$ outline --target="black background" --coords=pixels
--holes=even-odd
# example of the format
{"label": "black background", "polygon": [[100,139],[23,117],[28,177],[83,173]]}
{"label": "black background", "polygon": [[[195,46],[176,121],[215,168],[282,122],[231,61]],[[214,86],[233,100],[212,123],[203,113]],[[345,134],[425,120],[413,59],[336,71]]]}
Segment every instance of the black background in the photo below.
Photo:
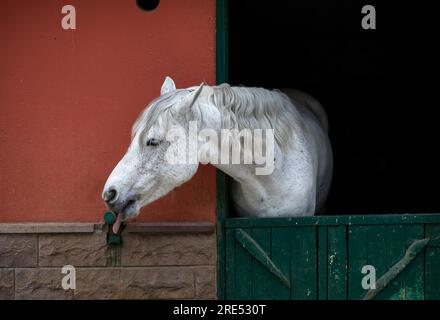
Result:
{"label": "black background", "polygon": [[[354,314],[357,318],[376,316],[378,312],[384,316],[410,318],[415,318],[422,313],[427,314],[432,310],[433,315],[438,309],[438,302],[434,301],[311,301],[275,301],[261,300],[257,302],[241,300],[236,300],[232,302],[225,301],[199,300],[131,300],[107,300],[93,301],[89,300],[61,301],[48,300],[44,301],[28,300],[22,301],[0,301],[0,308],[4,314],[12,314],[18,319],[29,314],[32,318],[57,319],[63,318],[74,319],[84,318],[84,312],[97,319],[128,319],[127,315],[134,316],[141,315],[141,319],[191,320],[228,319],[246,319],[250,320],[269,319],[292,319],[292,316],[305,314],[309,317],[324,316],[322,317],[336,316],[341,319],[352,319]],[[174,308],[181,305],[186,306],[201,306],[216,310],[218,305],[231,304],[248,304],[257,305],[262,304],[266,305],[263,315],[220,315],[210,312],[203,318],[192,315],[173,315]]]}
{"label": "black background", "polygon": [[[374,213],[440,212],[439,189],[436,184],[440,179],[438,143],[439,129],[438,108],[440,65],[439,35],[440,6],[437,1],[383,1],[379,2],[347,0],[329,1],[268,1],[234,0],[229,2],[229,83],[233,85],[258,86],[269,88],[288,87],[302,90],[317,98],[328,112],[330,126],[330,136],[334,153],[334,176],[327,207],[330,214]],[[361,25],[363,5],[372,4],[376,7],[377,30],[364,30]]]}

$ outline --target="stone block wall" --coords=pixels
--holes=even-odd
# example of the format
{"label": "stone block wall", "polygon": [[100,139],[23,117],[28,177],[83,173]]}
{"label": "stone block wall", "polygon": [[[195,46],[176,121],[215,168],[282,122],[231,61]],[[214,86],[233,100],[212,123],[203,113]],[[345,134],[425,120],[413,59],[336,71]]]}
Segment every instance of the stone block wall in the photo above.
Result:
{"label": "stone block wall", "polygon": [[[0,300],[5,299],[216,299],[216,239],[213,224],[135,224],[127,226],[123,234],[123,245],[119,247],[107,247],[105,227],[98,224],[0,224]],[[75,266],[76,276],[76,290],[64,290],[61,284],[62,278],[67,275],[60,272],[65,265]]]}

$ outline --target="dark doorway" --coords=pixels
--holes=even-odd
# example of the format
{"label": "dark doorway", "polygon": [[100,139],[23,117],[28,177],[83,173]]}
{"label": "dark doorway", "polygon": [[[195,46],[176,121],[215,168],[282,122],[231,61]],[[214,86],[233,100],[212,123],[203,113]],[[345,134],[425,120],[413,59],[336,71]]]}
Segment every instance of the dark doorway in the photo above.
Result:
{"label": "dark doorway", "polygon": [[[376,213],[440,212],[439,192],[437,184],[440,180],[440,157],[438,152],[440,131],[437,113],[439,106],[440,51],[438,47],[440,5],[433,1],[406,2],[402,1],[361,1],[352,0],[336,1],[259,1],[243,0],[229,2],[229,82],[234,85],[259,86],[269,88],[290,87],[302,90],[316,97],[328,111],[335,164],[334,177],[328,204],[328,211],[333,214]],[[363,5],[375,5],[377,17],[377,30],[364,30],[361,25]]]}

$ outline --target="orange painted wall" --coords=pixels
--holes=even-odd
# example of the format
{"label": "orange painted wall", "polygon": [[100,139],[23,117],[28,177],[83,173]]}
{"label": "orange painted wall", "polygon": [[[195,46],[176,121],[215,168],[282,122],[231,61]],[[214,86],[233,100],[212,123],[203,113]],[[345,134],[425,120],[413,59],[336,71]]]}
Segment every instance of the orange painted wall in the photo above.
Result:
{"label": "orange painted wall", "polygon": [[[74,0],[64,1],[46,0],[30,1],[1,0],[0,8],[0,222],[37,221],[100,221],[105,208],[100,198],[103,185],[109,173],[123,155],[129,144],[131,125],[149,101],[158,95],[164,77],[171,74],[179,88],[197,84],[204,80],[209,84],[215,83],[215,0],[162,0],[158,8],[151,12],[140,11],[135,1]],[[202,166],[195,178],[166,197],[143,210],[140,221],[214,221],[215,201],[215,171],[213,167]],[[66,4],[75,5],[77,13],[77,30],[61,30],[61,7]]]}

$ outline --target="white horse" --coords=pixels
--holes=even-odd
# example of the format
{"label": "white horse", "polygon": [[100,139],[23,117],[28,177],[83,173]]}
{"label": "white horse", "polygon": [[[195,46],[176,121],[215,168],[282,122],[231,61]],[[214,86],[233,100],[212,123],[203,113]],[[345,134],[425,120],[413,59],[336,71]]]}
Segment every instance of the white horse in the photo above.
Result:
{"label": "white horse", "polygon": [[[313,215],[321,209],[326,199],[330,187],[332,175],[332,152],[328,134],[328,121],[324,110],[317,100],[302,92],[291,90],[268,90],[261,88],[233,87],[228,85],[212,86],[203,85],[184,89],[176,89],[174,81],[167,76],[161,88],[161,95],[151,102],[134,124],[132,132],[132,141],[127,152],[111,173],[105,185],[102,196],[108,208],[119,214],[113,230],[118,231],[120,222],[136,217],[142,207],[160,198],[192,178],[196,172],[200,161],[204,163],[208,161],[202,154],[217,154],[221,151],[218,142],[206,141],[201,147],[199,135],[191,141],[189,123],[197,123],[198,130],[210,129],[220,133],[224,129],[273,129],[275,140],[273,154],[273,172],[267,175],[256,175],[254,171],[256,164],[211,163],[233,179],[231,186],[231,198],[237,214],[241,216],[266,217],[299,216]],[[183,132],[189,140],[188,146],[196,146],[198,158],[193,162],[173,164],[168,161],[166,154],[171,144],[166,135],[176,126],[184,128]]]}

